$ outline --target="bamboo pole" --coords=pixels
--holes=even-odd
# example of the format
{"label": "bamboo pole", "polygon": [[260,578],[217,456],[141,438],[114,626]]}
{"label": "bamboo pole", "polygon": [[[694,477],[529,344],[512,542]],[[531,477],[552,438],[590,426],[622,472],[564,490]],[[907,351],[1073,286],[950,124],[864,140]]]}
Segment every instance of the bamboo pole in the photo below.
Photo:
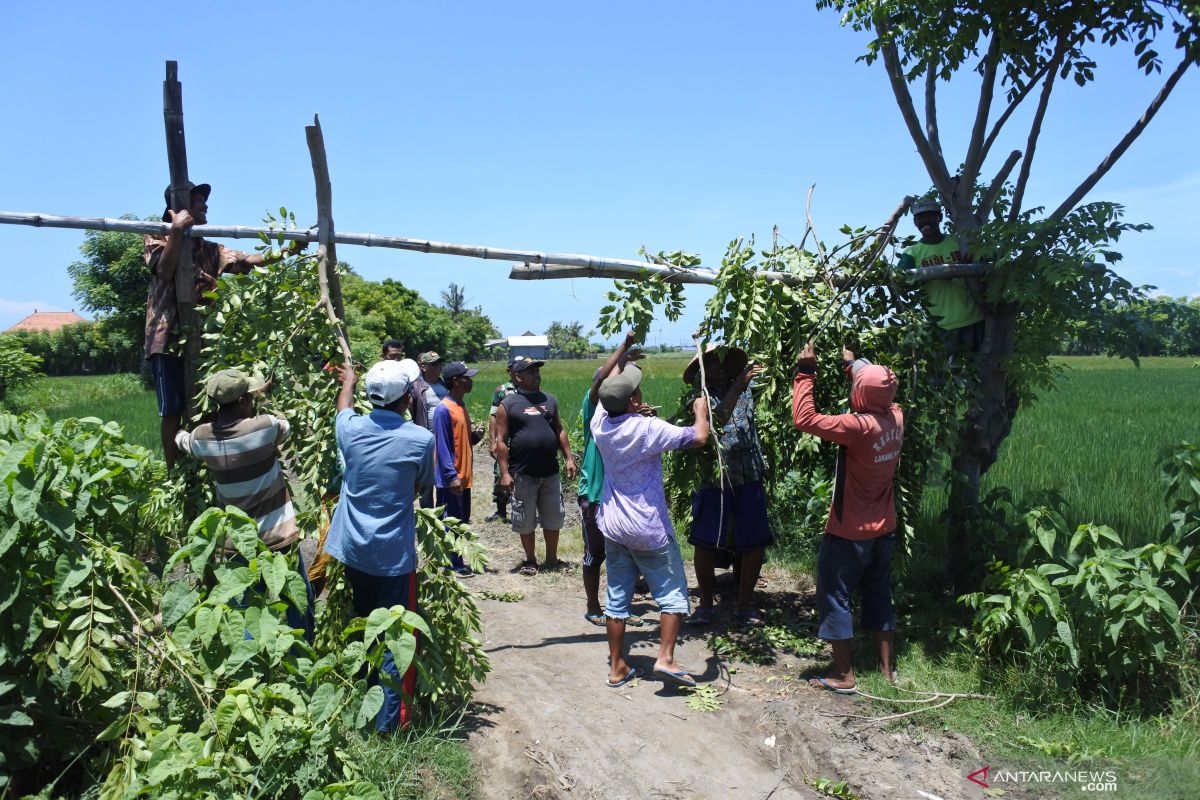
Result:
{"label": "bamboo pole", "polygon": [[322,132],[318,116],[314,115],[314,124],[305,128],[306,138],[309,149],[314,177],[318,215],[318,270],[320,290],[320,302],[334,326],[345,363],[350,364],[353,358],[344,324],[344,311],[339,280],[336,269],[336,256],[335,245],[331,238],[334,228],[332,214],[332,190]]}
{"label": "bamboo pole", "polygon": [[[186,401],[185,421],[191,419],[195,411],[195,376],[200,347],[199,316],[196,309],[195,277],[193,263],[193,241],[188,237],[182,241],[174,277],[177,311],[184,344],[183,358],[184,394]],[[185,141],[181,84],[178,80],[177,61],[167,61],[165,79],[163,85],[164,121],[171,187],[171,207],[172,211],[191,210],[191,198]]]}
{"label": "bamboo pole", "polygon": [[[331,243],[398,249],[492,260],[522,261],[511,268],[509,278],[516,280],[589,278],[639,279],[651,274],[663,274],[668,281],[690,284],[715,284],[717,273],[710,269],[665,266],[632,259],[615,259],[586,255],[509,249],[478,245],[457,244],[377,234],[334,231],[328,236]],[[93,217],[62,216],[37,213],[0,211],[0,224],[87,230],[130,232],[165,236],[169,232],[170,224],[151,221]],[[243,239],[279,236],[288,241],[320,242],[318,229],[282,231],[265,227],[204,225],[193,227],[184,233],[188,237]],[[985,263],[970,263],[919,268],[906,271],[901,275],[917,282],[958,277],[977,276],[986,272],[990,265]],[[760,277],[793,285],[802,283],[800,276],[779,272],[759,272]],[[1092,270],[1104,269],[1099,265],[1091,265]]]}

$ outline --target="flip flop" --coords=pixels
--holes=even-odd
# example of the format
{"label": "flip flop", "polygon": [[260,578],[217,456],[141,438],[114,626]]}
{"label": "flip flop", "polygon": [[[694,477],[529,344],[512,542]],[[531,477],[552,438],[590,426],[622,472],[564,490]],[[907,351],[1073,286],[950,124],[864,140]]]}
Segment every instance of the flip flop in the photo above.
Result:
{"label": "flip flop", "polygon": [[641,627],[648,624],[645,619],[631,614],[630,616],[625,619],[626,625],[630,627]]}
{"label": "flip flop", "polygon": [[625,685],[641,676],[639,670],[634,667],[630,667],[630,669],[622,679],[615,683],[606,680],[606,685],[610,688],[618,688]]}
{"label": "flip flop", "polygon": [[735,611],[733,615],[736,622],[749,627],[759,627],[766,624],[766,620],[761,613],[753,609],[749,609],[743,612]]}
{"label": "flip flop", "polygon": [[[853,694],[857,692],[856,686],[846,687],[836,687],[828,682],[824,676],[817,676],[815,679],[822,689],[844,695]],[[810,685],[814,688],[820,688],[813,685],[810,680]]]}
{"label": "flip flop", "polygon": [[706,626],[712,624],[713,620],[713,608],[698,607],[687,620],[687,624],[691,626],[700,627]]}
{"label": "flip flop", "polygon": [[524,561],[519,568],[519,574],[530,577],[538,575],[538,564],[534,561]]}
{"label": "flip flop", "polygon": [[588,622],[596,626],[602,627],[606,627],[606,619],[604,613],[600,612],[586,612],[583,618]]}
{"label": "flip flop", "polygon": [[656,676],[662,679],[664,683],[668,683],[679,686],[690,688],[695,688],[698,684],[690,675],[687,671],[674,672],[657,668],[653,671]]}

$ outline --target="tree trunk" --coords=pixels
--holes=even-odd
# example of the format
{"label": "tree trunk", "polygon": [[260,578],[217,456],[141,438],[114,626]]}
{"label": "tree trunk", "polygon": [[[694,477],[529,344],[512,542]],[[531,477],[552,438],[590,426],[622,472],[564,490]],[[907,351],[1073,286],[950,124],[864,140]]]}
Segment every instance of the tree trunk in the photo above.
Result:
{"label": "tree trunk", "polygon": [[1009,384],[1003,368],[1005,360],[1013,353],[1017,310],[1015,306],[1004,305],[985,310],[985,334],[981,350],[974,358],[974,396],[961,430],[953,457],[945,555],[945,580],[957,595],[976,589],[986,561],[979,551],[980,493],[981,478],[996,461],[1000,445],[1008,435],[1018,406],[1018,399]]}

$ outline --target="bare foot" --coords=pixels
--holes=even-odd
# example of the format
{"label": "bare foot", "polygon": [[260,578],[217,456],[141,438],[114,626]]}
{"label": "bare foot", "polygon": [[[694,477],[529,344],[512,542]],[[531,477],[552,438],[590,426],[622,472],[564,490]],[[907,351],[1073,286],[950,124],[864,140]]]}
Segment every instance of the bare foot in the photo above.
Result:
{"label": "bare foot", "polygon": [[622,658],[611,665],[608,680],[609,685],[615,685],[624,680],[627,675],[633,670]]}

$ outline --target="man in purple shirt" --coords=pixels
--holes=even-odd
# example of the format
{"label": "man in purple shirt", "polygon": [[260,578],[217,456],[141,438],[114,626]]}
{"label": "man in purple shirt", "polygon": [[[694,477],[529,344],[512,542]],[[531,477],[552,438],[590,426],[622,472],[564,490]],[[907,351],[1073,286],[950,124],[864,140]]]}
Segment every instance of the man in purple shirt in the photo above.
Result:
{"label": "man in purple shirt", "polygon": [[675,426],[647,414],[640,389],[641,370],[629,364],[602,382],[599,391],[600,408],[590,422],[594,440],[605,466],[604,484],[596,519],[604,536],[608,568],[606,627],[610,654],[608,686],[616,688],[638,677],[638,671],[625,663],[624,637],[631,596],[639,574],[643,574],[661,611],[661,642],[653,672],[664,681],[685,686],[696,686],[694,678],[674,659],[674,648],[681,622],[689,611],[686,580],[679,548],[669,517],[662,474],[662,452],[705,445],[709,435],[707,400],[699,397],[693,405],[694,424],[687,427]]}

